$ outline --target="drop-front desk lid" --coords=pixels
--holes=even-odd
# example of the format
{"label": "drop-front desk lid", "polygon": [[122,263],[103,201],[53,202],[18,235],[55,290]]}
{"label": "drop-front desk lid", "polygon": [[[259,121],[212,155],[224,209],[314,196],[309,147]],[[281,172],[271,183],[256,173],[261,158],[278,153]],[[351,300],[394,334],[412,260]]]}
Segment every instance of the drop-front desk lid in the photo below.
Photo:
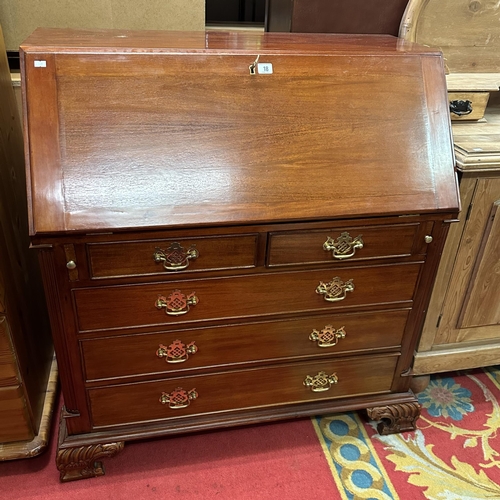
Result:
{"label": "drop-front desk lid", "polygon": [[139,32],[38,29],[21,47],[31,225],[32,234],[188,226],[318,220],[343,217],[457,211],[458,202],[444,71],[440,53],[388,36],[363,35]]}

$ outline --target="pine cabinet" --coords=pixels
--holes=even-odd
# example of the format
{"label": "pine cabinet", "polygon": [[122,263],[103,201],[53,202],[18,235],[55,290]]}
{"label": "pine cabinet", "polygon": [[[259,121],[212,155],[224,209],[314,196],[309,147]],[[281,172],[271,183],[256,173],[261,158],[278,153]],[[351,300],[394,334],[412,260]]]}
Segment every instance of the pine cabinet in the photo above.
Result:
{"label": "pine cabinet", "polygon": [[460,173],[460,190],[462,209],[458,223],[452,225],[442,258],[414,365],[415,375],[423,375],[438,372],[492,365],[500,362],[500,150],[500,100],[498,95],[493,95],[484,120],[476,123],[454,123],[453,130],[457,167]]}

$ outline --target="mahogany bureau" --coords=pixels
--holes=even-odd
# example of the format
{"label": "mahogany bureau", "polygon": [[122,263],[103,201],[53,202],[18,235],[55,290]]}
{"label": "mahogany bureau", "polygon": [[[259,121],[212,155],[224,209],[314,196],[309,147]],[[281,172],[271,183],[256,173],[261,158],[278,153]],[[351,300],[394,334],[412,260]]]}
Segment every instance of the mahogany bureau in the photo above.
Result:
{"label": "mahogany bureau", "polygon": [[413,429],[420,410],[410,387],[413,355],[449,223],[457,217],[458,202],[442,54],[386,36],[38,30],[21,46],[32,243],[39,250],[64,396],[57,464],[63,481],[103,474],[100,458],[115,455],[127,440],[364,408],[384,433]]}

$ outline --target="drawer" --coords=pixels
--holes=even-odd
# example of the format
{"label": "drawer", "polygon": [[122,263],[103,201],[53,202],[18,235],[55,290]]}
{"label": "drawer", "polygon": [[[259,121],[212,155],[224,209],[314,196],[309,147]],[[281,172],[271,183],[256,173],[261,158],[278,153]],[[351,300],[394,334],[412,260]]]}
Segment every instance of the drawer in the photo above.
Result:
{"label": "drawer", "polygon": [[[328,269],[321,270],[258,274],[243,276],[132,285],[84,288],[74,290],[74,297],[80,331],[159,325],[172,325],[198,321],[219,320],[313,311],[330,310],[395,303],[403,303],[412,300],[420,269],[420,262],[394,265],[376,266],[361,268],[344,268],[340,271]],[[354,289],[349,292],[346,283],[351,279]],[[345,284],[342,288],[335,283],[336,276]]]}
{"label": "drawer", "polygon": [[87,244],[87,249],[90,266],[90,273],[93,278],[104,278],[161,274],[175,274],[190,271],[197,271],[250,268],[255,266],[256,260],[258,234],[253,234],[205,237],[182,239],[170,239],[105,243],[93,243]]}
{"label": "drawer", "polygon": [[87,380],[91,380],[148,374],[173,373],[185,370],[296,357],[313,356],[400,346],[409,310],[397,310],[383,312],[310,316],[304,319],[273,321],[208,328],[198,328],[150,334],[119,336],[81,341]]}
{"label": "drawer", "polygon": [[[297,363],[259,369],[232,371],[217,374],[168,379],[158,381],[94,388],[88,390],[94,427],[106,426],[166,419],[177,420],[186,416],[324,400],[360,395],[389,392],[391,387],[398,355],[386,355],[384,356],[368,356],[320,362]],[[322,371],[328,376],[337,375],[338,381],[327,390],[315,392],[304,384],[308,376],[312,378],[316,377]],[[165,398],[163,404],[160,400],[163,394]],[[308,378],[310,384],[316,382]]]}
{"label": "drawer", "polygon": [[420,224],[349,227],[310,231],[278,232],[270,234],[270,239],[267,263],[268,267],[302,264],[310,264],[352,261],[369,259],[403,257],[411,255],[414,243]]}
{"label": "drawer", "polygon": [[0,444],[19,441],[29,441],[33,439],[34,435],[29,416],[26,402],[23,390],[21,386],[15,387],[0,387]]}
{"label": "drawer", "polygon": [[489,99],[489,92],[449,92],[448,97],[450,105],[450,115],[452,121],[457,121],[478,120],[483,118]]}

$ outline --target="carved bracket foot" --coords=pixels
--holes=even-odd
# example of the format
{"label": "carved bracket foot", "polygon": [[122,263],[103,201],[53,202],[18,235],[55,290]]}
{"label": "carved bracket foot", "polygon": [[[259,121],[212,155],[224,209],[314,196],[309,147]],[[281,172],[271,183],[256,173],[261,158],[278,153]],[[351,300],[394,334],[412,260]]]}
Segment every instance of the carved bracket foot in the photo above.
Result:
{"label": "carved bracket foot", "polygon": [[409,403],[395,404],[387,406],[375,407],[367,409],[367,415],[371,420],[380,421],[377,427],[379,434],[384,435],[393,434],[408,431],[412,431],[416,429],[416,423],[420,415],[420,406],[417,402]]}
{"label": "carved bracket foot", "polygon": [[56,460],[57,469],[60,471],[60,482],[66,482],[93,477],[101,476],[105,474],[102,463],[97,459],[113,457],[122,450],[124,446],[124,442],[115,442],[115,443],[91,445],[73,448],[59,449],[57,453]]}

